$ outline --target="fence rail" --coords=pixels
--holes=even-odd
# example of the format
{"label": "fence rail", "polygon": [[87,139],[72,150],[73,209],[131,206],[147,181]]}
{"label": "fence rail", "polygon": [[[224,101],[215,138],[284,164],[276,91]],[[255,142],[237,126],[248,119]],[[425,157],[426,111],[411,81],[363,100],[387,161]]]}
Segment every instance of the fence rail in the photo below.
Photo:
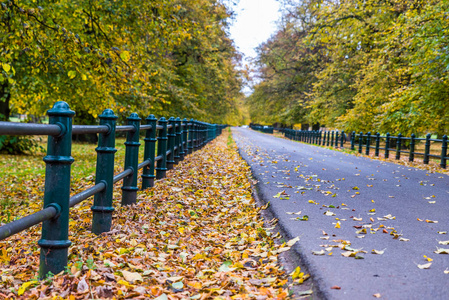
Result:
{"label": "fence rail", "polygon": [[[449,159],[447,151],[448,145],[448,139],[445,134],[441,139],[432,139],[431,134],[427,134],[424,138],[417,138],[414,133],[409,137],[405,137],[400,134],[393,136],[388,133],[384,136],[379,133],[373,134],[369,132],[365,134],[361,131],[358,135],[354,130],[350,136],[350,150],[356,150],[361,154],[370,155],[370,150],[374,148],[374,154],[377,158],[383,150],[385,158],[389,158],[391,153],[395,153],[395,159],[400,160],[403,153],[408,154],[408,159],[411,163],[415,160],[415,156],[423,156],[423,164],[428,164],[431,157],[439,159],[441,168],[446,168]],[[286,138],[313,144],[338,148],[343,148],[347,141],[347,137],[344,131],[316,131],[302,130],[284,129],[283,131]],[[439,154],[431,154],[431,142],[436,143],[441,143],[441,149]],[[424,147],[423,152],[416,151],[416,147],[419,142],[424,142]]]}
{"label": "fence rail", "polygon": [[[154,186],[154,180],[166,177],[166,171],[171,169],[189,154],[201,148],[220,134],[226,125],[209,124],[195,120],[190,120],[170,117],[167,121],[163,116],[158,121],[152,114],[145,119],[146,124],[141,125],[141,120],[135,112],[127,118],[127,125],[116,126],[117,117],[112,110],[106,109],[99,117],[101,125],[72,125],[72,119],[75,114],[65,102],[59,101],[47,113],[49,117],[49,124],[30,124],[6,122],[0,122],[0,135],[48,135],[47,154],[44,158],[46,165],[44,200],[43,209],[33,214],[29,215],[0,227],[0,241],[37,224],[42,223],[42,237],[37,243],[41,247],[40,256],[39,278],[44,278],[49,272],[56,274],[63,271],[68,261],[68,249],[71,244],[68,234],[69,226],[69,209],[94,195],[92,226],[92,233],[99,234],[109,231],[112,223],[113,203],[113,184],[123,180],[121,205],[130,205],[136,203],[138,187],[138,170],[142,169],[142,190]],[[72,134],[86,134],[88,133],[99,134],[97,152],[96,175],[95,185],[77,194],[70,197],[70,169],[74,160],[71,156]],[[114,164],[116,132],[126,132],[124,172],[114,175]],[[140,144],[139,139],[141,131],[145,131],[144,146],[144,160],[139,165],[138,158]],[[156,154],[156,142],[158,146]]]}
{"label": "fence rail", "polygon": [[250,125],[250,128],[254,130],[260,131],[264,133],[274,134],[273,133],[273,127],[271,126],[254,125]]}

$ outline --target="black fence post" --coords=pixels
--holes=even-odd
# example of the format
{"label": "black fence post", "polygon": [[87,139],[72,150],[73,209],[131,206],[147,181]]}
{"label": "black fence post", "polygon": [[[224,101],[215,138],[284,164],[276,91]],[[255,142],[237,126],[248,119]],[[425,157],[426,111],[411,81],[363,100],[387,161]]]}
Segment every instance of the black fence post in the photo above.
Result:
{"label": "black fence post", "polygon": [[175,162],[174,157],[175,137],[176,139],[175,126],[175,119],[174,117],[170,117],[168,121],[168,125],[169,125],[167,137],[168,137],[167,150],[171,152],[167,155],[167,160],[166,165],[167,163],[167,169],[169,170],[173,169],[173,166]]}
{"label": "black fence post", "polygon": [[360,132],[359,137],[359,146],[358,153],[362,154],[363,140],[363,132]]}
{"label": "black fence post", "polygon": [[446,164],[447,150],[447,135],[444,135],[442,139],[442,143],[441,160],[440,165],[442,168],[446,168]]}
{"label": "black fence post", "polygon": [[351,135],[351,150],[355,150],[355,134],[356,134],[354,130]]}
{"label": "black fence post", "polygon": [[167,146],[167,125],[168,121],[163,117],[161,117],[158,122],[159,125],[163,127],[159,132],[157,139],[158,148],[157,155],[161,157],[161,159],[157,161],[156,174],[156,179],[161,179],[166,177],[166,173],[167,169],[166,164],[167,154],[166,156]]}
{"label": "black fence post", "polygon": [[75,161],[71,155],[72,121],[75,112],[70,109],[68,104],[62,101],[54,103],[53,108],[47,111],[50,124],[58,124],[61,128],[61,133],[57,136],[48,136],[47,154],[44,158],[46,165],[44,200],[44,208],[51,206],[55,208],[58,213],[54,218],[43,222],[42,227],[42,237],[37,244],[41,247],[40,255],[39,278],[43,280],[49,272],[56,274],[64,270],[68,261],[68,249],[71,243],[68,239],[69,219],[70,179],[71,164]]}
{"label": "black fence post", "polygon": [[175,120],[176,126],[175,135],[176,133],[175,144],[177,147],[176,151],[175,149],[174,158],[175,164],[178,164],[181,159],[180,158],[180,153],[182,149],[182,143],[181,145],[182,137],[181,124],[181,120],[178,116]]}
{"label": "black fence post", "polygon": [[380,133],[378,132],[376,133],[375,150],[375,156],[378,157],[379,155],[380,139]]}
{"label": "black fence post", "polygon": [[137,193],[138,189],[137,185],[138,173],[138,158],[140,142],[139,141],[140,123],[141,117],[140,119],[136,113],[132,113],[127,119],[129,125],[134,126],[134,131],[127,131],[127,140],[125,143],[126,148],[125,155],[125,161],[124,170],[131,168],[130,169],[134,172],[123,179],[122,194],[122,200],[121,202],[122,206],[126,205],[130,205],[136,203]]}
{"label": "black fence post", "polygon": [[192,124],[193,138],[193,151],[197,151],[198,150],[199,142],[199,137],[198,126],[197,121],[193,120],[191,121],[193,125]]}
{"label": "black fence post", "polygon": [[409,162],[413,162],[414,160],[415,143],[415,134],[411,134],[410,144],[409,161]]}
{"label": "black fence post", "polygon": [[338,129],[335,133],[335,148],[338,148],[339,134]]}
{"label": "black fence post", "polygon": [[146,189],[154,186],[155,172],[155,164],[154,157],[155,159],[155,154],[157,126],[157,120],[154,115],[150,114],[146,119],[146,123],[152,127],[151,129],[146,131],[144,140],[145,144],[144,153],[144,160],[151,160],[150,164],[143,168],[142,179],[142,189]]}
{"label": "black fence post", "polygon": [[397,137],[396,151],[396,155],[395,159],[398,160],[400,159],[401,153],[401,147],[402,149],[401,145],[402,139],[401,141],[402,135],[400,132]]}
{"label": "black fence post", "polygon": [[341,133],[341,141],[340,148],[343,148],[343,146],[345,138],[345,133],[343,130]]}
{"label": "black fence post", "polygon": [[365,154],[368,155],[369,155],[370,150],[371,136],[371,132],[368,132],[367,135],[367,141]]}
{"label": "black fence post", "polygon": [[390,142],[390,133],[387,133],[386,136],[385,152],[385,158],[389,158],[389,154]]}
{"label": "black fence post", "polygon": [[188,128],[189,141],[190,141],[188,144],[188,154],[189,154],[193,153],[194,145],[194,122],[192,118],[190,121],[190,125],[188,126],[189,130]]}
{"label": "black fence post", "polygon": [[184,160],[184,159],[187,154],[187,140],[188,128],[187,124],[188,122],[186,118],[185,117],[182,121],[181,126],[182,129],[181,134],[181,144],[180,159],[181,161]]}
{"label": "black fence post", "polygon": [[327,138],[327,147],[329,147],[330,143],[330,131],[328,131]]}
{"label": "black fence post", "polygon": [[96,174],[95,180],[96,184],[103,182],[106,186],[103,191],[94,195],[94,204],[91,208],[93,213],[92,226],[92,232],[97,235],[106,232],[110,231],[112,222],[112,214],[114,210],[113,203],[113,187],[114,165],[115,147],[115,134],[117,117],[112,110],[106,109],[99,117],[100,121],[100,125],[105,125],[109,127],[109,132],[99,134],[98,147],[95,149],[97,153]]}

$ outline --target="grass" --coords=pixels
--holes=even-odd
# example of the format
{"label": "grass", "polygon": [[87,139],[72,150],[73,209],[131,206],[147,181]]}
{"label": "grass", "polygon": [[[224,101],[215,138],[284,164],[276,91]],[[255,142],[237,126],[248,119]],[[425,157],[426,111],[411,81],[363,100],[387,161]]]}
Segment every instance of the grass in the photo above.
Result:
{"label": "grass", "polygon": [[[43,197],[45,178],[45,164],[43,160],[45,153],[40,152],[30,155],[18,155],[0,154],[0,187],[1,191],[0,196],[0,221],[4,223],[10,221],[13,216],[20,215],[20,208],[26,205],[36,210],[41,209]],[[71,167],[72,195],[83,190],[95,183],[96,161],[96,153],[95,149],[98,145],[83,143],[72,143],[72,155],[75,160]],[[123,171],[125,152],[124,138],[118,138],[116,141],[115,168],[115,174]],[[143,161],[143,155],[144,149],[143,145],[139,149],[139,162]],[[39,143],[46,150],[46,139],[42,139]],[[17,210],[17,214],[13,212]]]}

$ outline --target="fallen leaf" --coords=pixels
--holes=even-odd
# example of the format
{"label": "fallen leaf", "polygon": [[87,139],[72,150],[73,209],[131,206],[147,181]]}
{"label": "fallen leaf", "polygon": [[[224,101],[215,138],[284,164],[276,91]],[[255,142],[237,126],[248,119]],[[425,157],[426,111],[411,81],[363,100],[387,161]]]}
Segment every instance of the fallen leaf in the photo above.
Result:
{"label": "fallen leaf", "polygon": [[380,255],[384,254],[385,250],[386,249],[382,250],[377,250],[373,249],[371,252],[372,254],[376,254]]}
{"label": "fallen leaf", "polygon": [[139,273],[135,272],[131,272],[124,270],[121,271],[126,281],[131,282],[129,283],[133,284],[137,282],[143,282],[143,278],[142,277]]}
{"label": "fallen leaf", "polygon": [[381,298],[381,294],[379,293],[377,293],[372,295],[376,298]]}
{"label": "fallen leaf", "polygon": [[335,286],[337,285],[331,287],[331,289],[334,289],[339,290],[342,288],[339,286]]}
{"label": "fallen leaf", "polygon": [[287,246],[292,247],[296,242],[300,240],[300,238],[298,237],[295,238],[290,240],[286,243]]}
{"label": "fallen leaf", "polygon": [[437,250],[434,251],[434,253],[441,254],[449,254],[449,249],[439,248],[437,246]]}
{"label": "fallen leaf", "polygon": [[325,250],[321,249],[323,250],[317,251],[312,251],[313,256],[314,255],[319,255],[317,256],[324,255],[325,255]]}
{"label": "fallen leaf", "polygon": [[429,269],[432,264],[433,263],[428,263],[426,264],[419,264],[417,265],[419,269]]}

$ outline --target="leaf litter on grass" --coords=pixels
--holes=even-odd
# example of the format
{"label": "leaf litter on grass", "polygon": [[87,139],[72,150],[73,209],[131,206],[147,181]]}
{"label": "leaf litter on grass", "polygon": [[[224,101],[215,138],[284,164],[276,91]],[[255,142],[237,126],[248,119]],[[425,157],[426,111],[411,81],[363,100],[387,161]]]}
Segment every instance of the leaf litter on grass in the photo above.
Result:
{"label": "leaf litter on grass", "polygon": [[281,299],[289,297],[288,276],[279,264],[277,254],[287,250],[297,239],[283,245],[277,245],[264,226],[263,218],[259,214],[251,194],[250,170],[232,146],[226,146],[226,137],[222,136],[202,150],[189,156],[172,170],[167,173],[167,178],[157,181],[154,188],[139,192],[137,204],[120,208],[120,185],[114,186],[114,211],[112,230],[99,236],[90,233],[92,200],[87,200],[71,209],[69,237],[73,244],[69,249],[69,263],[65,271],[41,281],[37,280],[39,257],[37,242],[40,237],[40,225],[0,242],[2,249],[0,260],[1,268],[0,297],[14,299],[90,299],[94,298],[139,299],[155,298],[160,299],[206,299],[210,298],[227,299],[251,298],[262,299]]}

